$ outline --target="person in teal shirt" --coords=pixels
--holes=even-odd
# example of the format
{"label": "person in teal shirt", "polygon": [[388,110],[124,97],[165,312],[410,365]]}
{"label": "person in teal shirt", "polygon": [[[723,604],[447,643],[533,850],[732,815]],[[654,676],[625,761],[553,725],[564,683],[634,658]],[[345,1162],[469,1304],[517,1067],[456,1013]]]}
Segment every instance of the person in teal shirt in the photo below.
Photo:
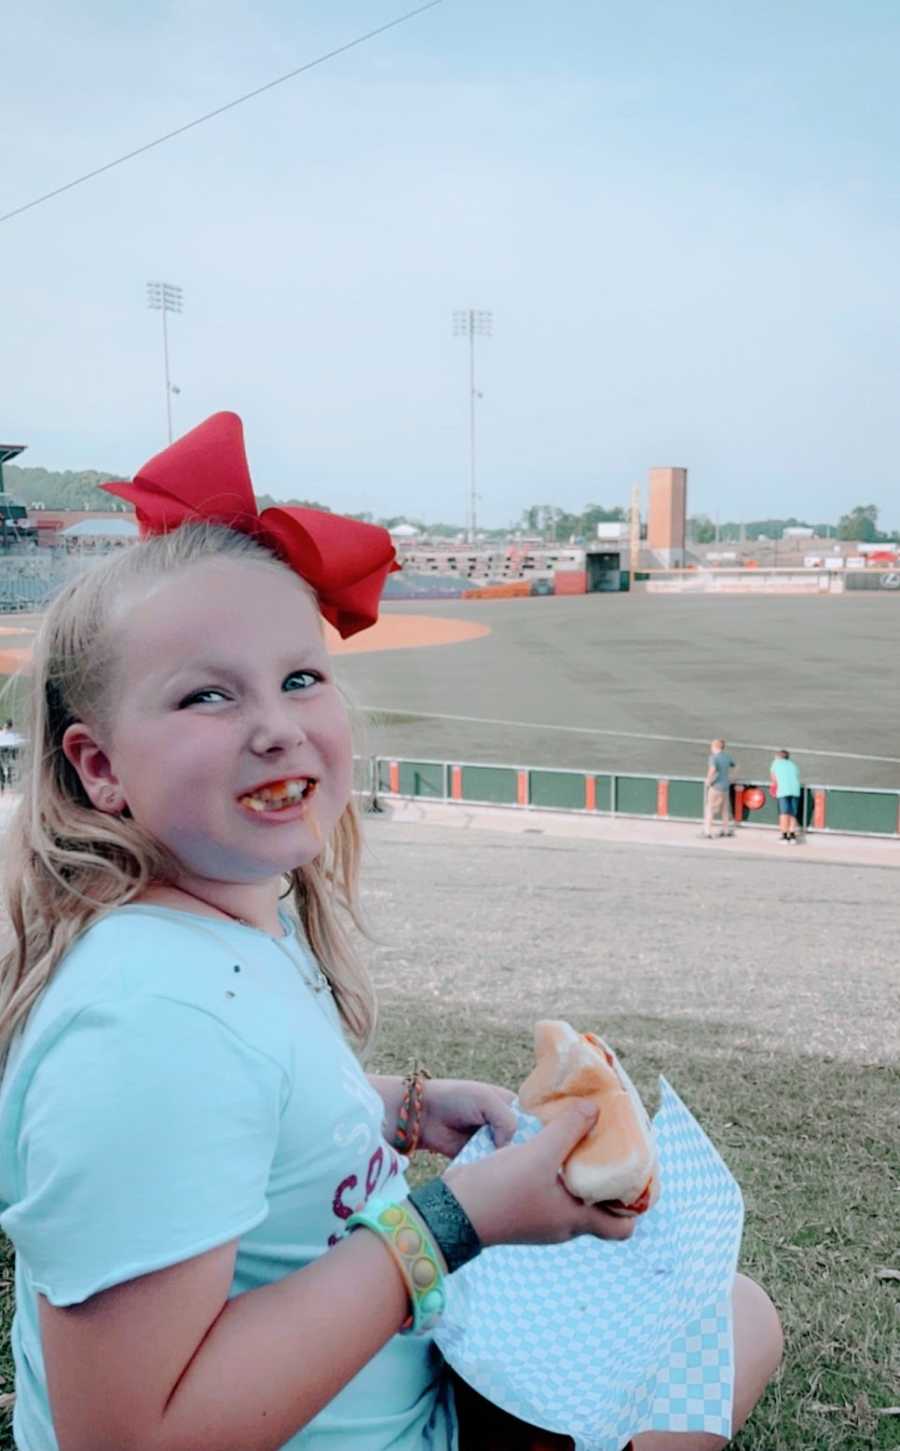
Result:
{"label": "person in teal shirt", "polygon": [[802,790],[798,768],[786,749],[780,749],[770,765],[770,775],[774,784],[774,793],[778,798],[779,820],[782,840],[797,843],[801,794]]}

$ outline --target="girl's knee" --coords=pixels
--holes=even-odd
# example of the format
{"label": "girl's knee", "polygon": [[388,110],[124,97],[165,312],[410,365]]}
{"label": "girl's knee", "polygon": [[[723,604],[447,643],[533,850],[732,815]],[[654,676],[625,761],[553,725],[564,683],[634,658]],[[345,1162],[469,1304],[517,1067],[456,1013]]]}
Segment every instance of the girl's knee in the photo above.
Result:
{"label": "girl's knee", "polygon": [[780,1319],[772,1301],[762,1288],[747,1276],[737,1275],[733,1292],[734,1320],[735,1377],[733,1412],[733,1432],[737,1432],[754,1409],[777,1371],[783,1357],[784,1341]]}
{"label": "girl's knee", "polygon": [[783,1357],[784,1339],[781,1321],[775,1306],[766,1291],[753,1280],[739,1273],[735,1279],[734,1297],[735,1319],[735,1339],[737,1344],[739,1325],[744,1331],[743,1341],[750,1343],[757,1353],[755,1358],[770,1365],[769,1378],[776,1372]]}

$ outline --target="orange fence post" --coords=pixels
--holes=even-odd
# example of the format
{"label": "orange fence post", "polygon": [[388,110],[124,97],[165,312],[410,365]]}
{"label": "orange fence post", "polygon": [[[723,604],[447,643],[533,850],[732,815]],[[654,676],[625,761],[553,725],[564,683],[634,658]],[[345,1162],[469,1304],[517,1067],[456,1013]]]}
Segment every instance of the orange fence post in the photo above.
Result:
{"label": "orange fence post", "polygon": [[668,803],[669,793],[669,784],[668,780],[657,780],[657,792],[656,813],[658,817],[667,818],[669,809]]}
{"label": "orange fence post", "polygon": [[456,800],[461,800],[463,795],[462,788],[462,768],[458,765],[451,765],[451,799]]}
{"label": "orange fence post", "polygon": [[517,777],[517,804],[520,806],[529,806],[529,773],[527,769],[518,770]]}
{"label": "orange fence post", "polygon": [[400,774],[398,761],[389,761],[389,789],[392,794],[399,794],[400,790]]}
{"label": "orange fence post", "polygon": [[584,780],[585,786],[585,811],[596,811],[596,781],[594,775],[590,774],[585,776]]}
{"label": "orange fence post", "polygon": [[814,795],[813,828],[817,829],[824,829],[826,824],[826,792],[823,790],[815,790]]}

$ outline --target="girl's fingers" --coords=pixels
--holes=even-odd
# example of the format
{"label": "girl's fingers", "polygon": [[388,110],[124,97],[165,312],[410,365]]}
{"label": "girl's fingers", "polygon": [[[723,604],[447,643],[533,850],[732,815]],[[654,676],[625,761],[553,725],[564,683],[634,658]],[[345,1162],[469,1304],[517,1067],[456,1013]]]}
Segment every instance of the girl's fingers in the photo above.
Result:
{"label": "girl's fingers", "polygon": [[551,1161],[556,1169],[565,1162],[572,1150],[596,1122],[598,1109],[586,1100],[573,1102],[530,1141],[530,1147],[534,1153]]}
{"label": "girl's fingers", "polygon": [[[488,1112],[488,1119],[496,1145],[499,1148],[508,1144],[512,1139],[516,1131],[518,1123],[515,1113],[510,1106],[514,1094],[507,1097],[499,1098],[490,1105]],[[497,1090],[498,1095],[503,1094],[503,1090]]]}
{"label": "girl's fingers", "polygon": [[596,1228],[593,1232],[604,1239],[623,1241],[629,1239],[634,1232],[635,1224],[635,1216],[625,1218],[597,1209],[595,1213],[596,1217]]}

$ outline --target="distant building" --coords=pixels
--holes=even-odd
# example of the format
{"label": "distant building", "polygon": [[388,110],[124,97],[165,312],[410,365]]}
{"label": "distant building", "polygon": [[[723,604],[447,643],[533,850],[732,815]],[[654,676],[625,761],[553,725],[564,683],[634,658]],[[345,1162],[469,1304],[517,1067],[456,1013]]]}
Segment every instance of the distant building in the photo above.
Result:
{"label": "distant building", "polygon": [[[60,545],[64,543],[63,535],[69,528],[83,524],[121,525],[130,523],[135,537],[138,533],[134,515],[130,510],[127,514],[120,511],[83,511],[47,509],[34,507],[29,514],[31,524],[36,528],[37,539],[40,546]],[[102,529],[93,532],[103,533]]]}
{"label": "distant building", "polygon": [[686,532],[687,468],[660,468],[650,469],[647,545],[664,567],[681,567],[685,564]]}
{"label": "distant building", "polygon": [[81,520],[59,531],[59,537],[66,539],[102,539],[135,540],[139,537],[139,529],[134,517],[97,517]]}

